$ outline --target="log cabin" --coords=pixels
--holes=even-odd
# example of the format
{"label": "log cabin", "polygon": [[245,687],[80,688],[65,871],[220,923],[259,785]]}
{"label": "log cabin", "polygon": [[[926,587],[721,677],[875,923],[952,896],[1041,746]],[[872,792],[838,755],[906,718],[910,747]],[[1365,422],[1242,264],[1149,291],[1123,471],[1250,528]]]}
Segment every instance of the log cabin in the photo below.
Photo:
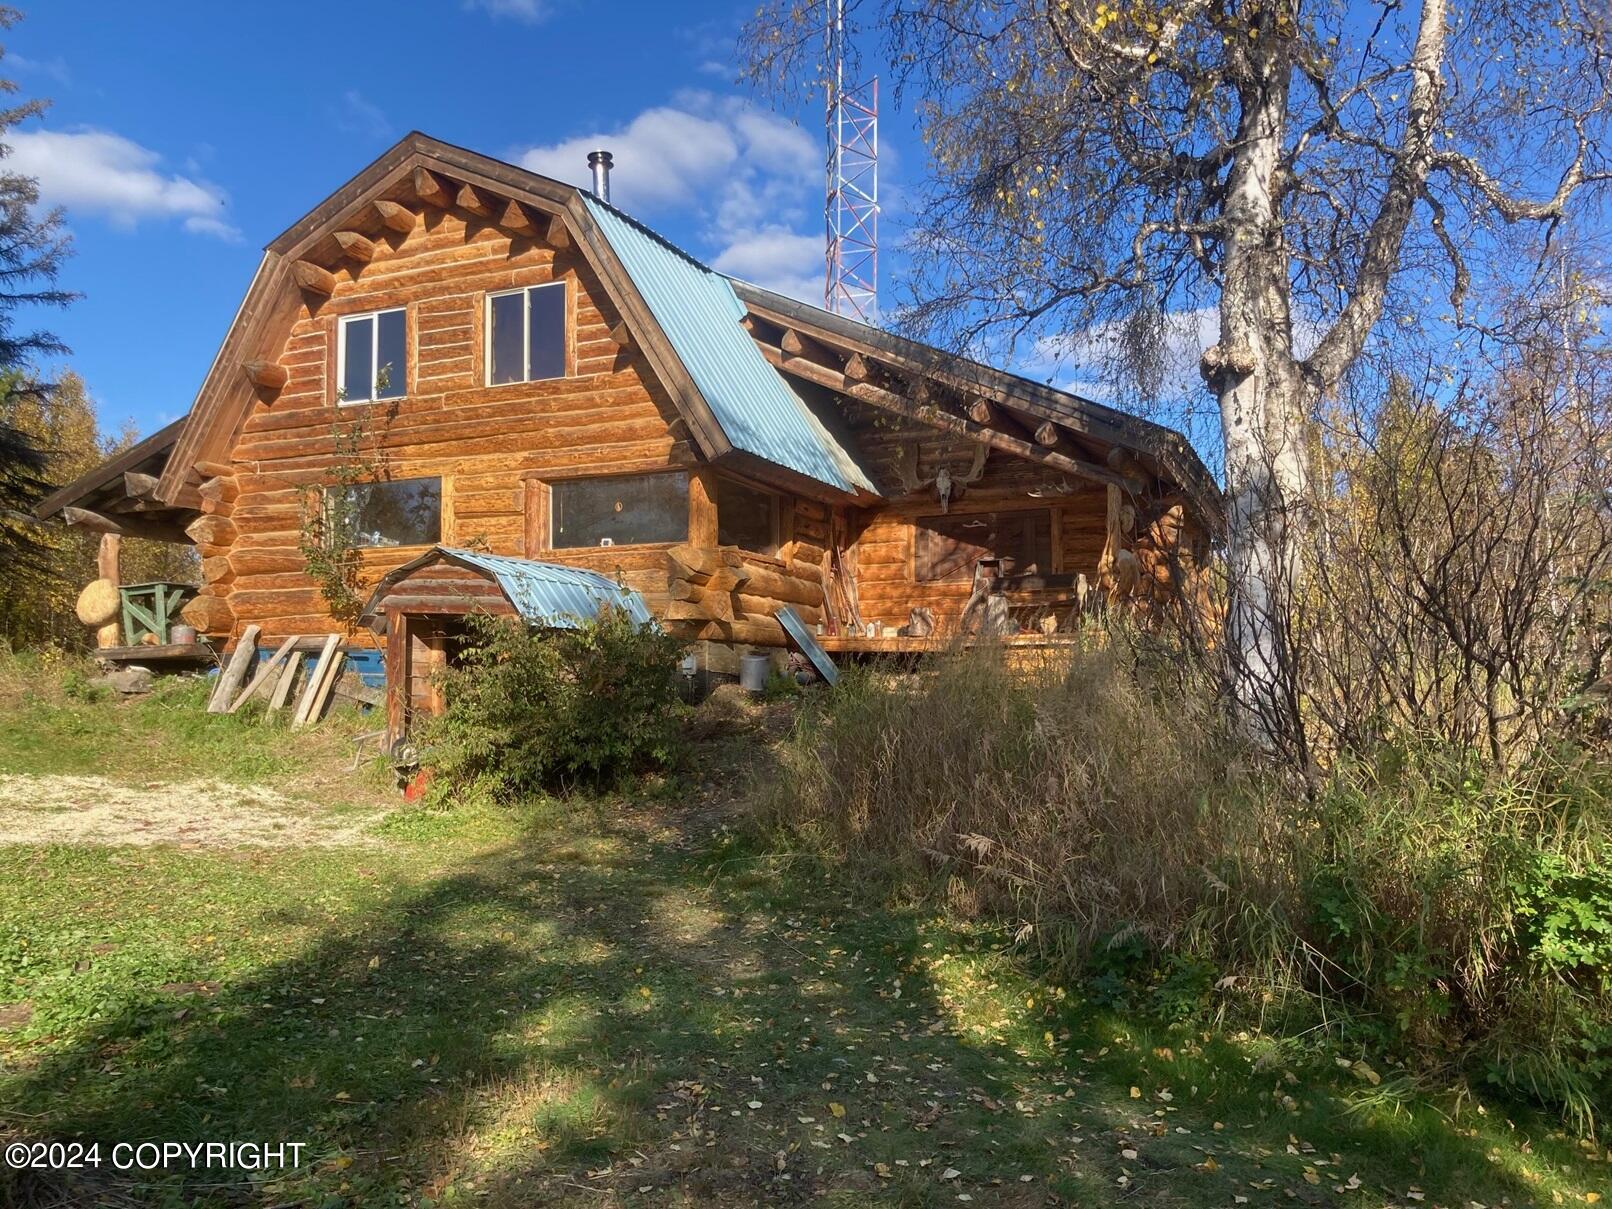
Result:
{"label": "log cabin", "polygon": [[[789,604],[830,652],[925,649],[974,631],[1056,637],[1092,608],[1122,606],[1153,615],[1195,599],[1222,505],[1216,484],[1181,435],[1122,412],[715,273],[607,201],[608,187],[588,191],[416,133],[408,135],[270,243],[187,416],[42,501],[37,514],[96,529],[195,544],[203,581],[184,618],[226,645],[251,624],[265,641],[339,631],[352,649],[394,647],[388,677],[409,675],[405,625],[442,640],[470,609],[496,608],[498,596],[469,563],[425,557],[438,547],[596,573],[629,589],[713,671],[731,671],[740,650],[786,646],[777,608]],[[307,524],[338,495],[349,511],[359,586],[391,594],[339,619],[304,557]]]}

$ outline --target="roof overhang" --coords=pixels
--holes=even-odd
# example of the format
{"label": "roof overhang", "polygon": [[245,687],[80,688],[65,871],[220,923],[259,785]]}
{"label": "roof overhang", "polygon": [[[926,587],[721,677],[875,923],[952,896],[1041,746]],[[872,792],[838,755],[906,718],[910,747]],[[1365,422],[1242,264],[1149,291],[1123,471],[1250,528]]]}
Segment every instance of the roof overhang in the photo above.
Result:
{"label": "roof overhang", "polygon": [[1135,496],[1179,494],[1204,526],[1218,533],[1224,526],[1224,504],[1221,490],[1188,442],[1177,432],[1117,410],[736,280],[733,285],[749,311],[744,321],[763,356],[779,370],[851,399],[1007,452],[1088,481],[1115,485]]}
{"label": "roof overhang", "polygon": [[198,516],[202,501],[194,486],[180,491],[172,502],[158,496],[158,484],[185,422],[175,421],[44,498],[34,507],[34,515],[43,520],[56,518],[91,531],[180,543],[188,542],[184,529]]}

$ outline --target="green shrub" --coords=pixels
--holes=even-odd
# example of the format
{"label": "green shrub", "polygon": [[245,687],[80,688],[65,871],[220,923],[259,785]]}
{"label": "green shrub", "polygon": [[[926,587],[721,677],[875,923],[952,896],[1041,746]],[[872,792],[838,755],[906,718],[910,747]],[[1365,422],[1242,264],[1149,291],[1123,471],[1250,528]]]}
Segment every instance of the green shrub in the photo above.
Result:
{"label": "green shrub", "polygon": [[576,629],[531,630],[517,621],[472,617],[470,635],[457,666],[443,676],[444,714],[423,729],[421,737],[438,802],[466,792],[508,801],[550,789],[612,786],[631,774],[666,765],[674,755],[679,707],[675,673],[682,646],[656,628],[640,628],[622,611],[610,609]]}
{"label": "green shrub", "polygon": [[1060,663],[1015,669],[1001,651],[959,651],[908,677],[853,670],[803,713],[783,758],[791,772],[762,804],[761,827],[779,842],[823,848],[913,892],[945,897],[954,910],[990,915],[1079,980],[1090,997],[1177,1018],[1196,1011],[1376,1048],[1433,1068],[1459,1066],[1588,1124],[1612,1092],[1612,773],[1594,759],[1555,753],[1503,774],[1448,748],[1398,746],[1340,766],[1311,790],[1266,773],[1225,724],[1210,680],[1170,653],[1145,651],[1119,637]]}

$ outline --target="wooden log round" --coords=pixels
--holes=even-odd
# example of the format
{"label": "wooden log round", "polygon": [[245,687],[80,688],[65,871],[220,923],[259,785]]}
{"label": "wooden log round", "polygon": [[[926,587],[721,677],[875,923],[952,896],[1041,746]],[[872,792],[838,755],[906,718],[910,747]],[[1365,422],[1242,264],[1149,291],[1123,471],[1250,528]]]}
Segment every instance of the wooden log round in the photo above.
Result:
{"label": "wooden log round", "polygon": [[221,596],[205,594],[192,598],[181,610],[181,618],[201,632],[212,635],[227,634],[234,622],[234,613],[228,601]]}
{"label": "wooden log round", "polygon": [[99,578],[92,581],[81,590],[75,606],[75,613],[81,623],[92,628],[109,624],[117,617],[121,607],[121,599],[118,587],[110,578]]}

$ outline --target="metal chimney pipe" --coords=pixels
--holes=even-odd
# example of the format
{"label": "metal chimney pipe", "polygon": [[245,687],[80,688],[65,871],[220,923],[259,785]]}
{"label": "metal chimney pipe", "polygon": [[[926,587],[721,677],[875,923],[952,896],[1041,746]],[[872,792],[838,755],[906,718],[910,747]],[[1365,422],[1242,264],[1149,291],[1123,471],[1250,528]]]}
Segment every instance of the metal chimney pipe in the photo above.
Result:
{"label": "metal chimney pipe", "polygon": [[588,153],[588,165],[591,171],[593,183],[592,191],[601,200],[607,203],[610,201],[610,172],[613,165],[613,156],[608,150],[598,149]]}

